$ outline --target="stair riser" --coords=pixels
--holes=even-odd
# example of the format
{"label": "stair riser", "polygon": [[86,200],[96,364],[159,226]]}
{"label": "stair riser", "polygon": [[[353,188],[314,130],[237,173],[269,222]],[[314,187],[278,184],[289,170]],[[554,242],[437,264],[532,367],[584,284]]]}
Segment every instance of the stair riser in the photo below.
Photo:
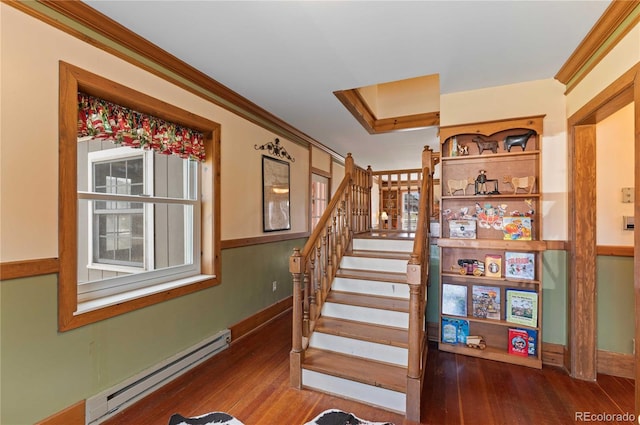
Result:
{"label": "stair riser", "polygon": [[405,252],[409,253],[413,251],[414,240],[403,240],[381,239],[382,238],[374,239],[356,239],[353,240],[353,249],[356,250],[388,251],[401,252]]}
{"label": "stair riser", "polygon": [[378,361],[394,364],[400,366],[407,367],[408,351],[403,348],[350,338],[317,332],[314,332],[310,340],[310,347],[327,350]]}
{"label": "stair riser", "polygon": [[361,257],[343,256],[341,263],[341,268],[348,269],[368,270],[401,273],[406,273],[408,260],[388,259]]}
{"label": "stair riser", "polygon": [[369,323],[396,327],[408,329],[408,323],[409,317],[408,313],[356,306],[326,302],[322,309],[322,315],[324,316]]}
{"label": "stair riser", "polygon": [[332,287],[333,290],[338,291],[372,295],[394,297],[398,298],[409,299],[409,288],[408,284],[403,284],[383,282],[367,280],[346,278],[337,277],[334,280]]}
{"label": "stair riser", "polygon": [[308,370],[302,369],[302,383],[304,387],[309,388],[350,399],[359,401],[385,409],[404,414],[406,409],[406,394],[356,382]]}

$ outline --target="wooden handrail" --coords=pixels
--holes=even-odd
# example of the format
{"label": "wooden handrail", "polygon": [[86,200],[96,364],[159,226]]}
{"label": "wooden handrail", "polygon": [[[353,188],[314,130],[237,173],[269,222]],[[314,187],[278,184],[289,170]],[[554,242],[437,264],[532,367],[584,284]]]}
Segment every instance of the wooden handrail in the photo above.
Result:
{"label": "wooden handrail", "polygon": [[409,310],[408,354],[407,377],[407,390],[406,417],[411,420],[419,421],[421,414],[421,397],[428,346],[425,325],[425,320],[427,297],[427,288],[429,281],[430,253],[429,244],[429,228],[433,205],[432,198],[433,194],[432,173],[436,161],[431,150],[426,147],[423,153],[423,167],[421,171],[422,179],[420,193],[418,216],[413,248],[407,267],[407,283],[410,289]]}
{"label": "wooden handrail", "polygon": [[300,367],[303,361],[308,340],[317,320],[342,257],[350,244],[354,231],[359,232],[370,230],[371,200],[371,171],[356,167],[352,157],[348,154],[345,163],[345,175],[343,179],[302,250],[296,248],[289,261],[289,267],[293,280],[293,318],[292,349],[290,355],[291,368],[290,381],[292,386],[300,388],[302,384]]}
{"label": "wooden handrail", "polygon": [[[409,331],[407,382],[407,418],[420,420],[420,402],[426,356],[426,340],[425,317],[430,251],[428,246],[432,201],[432,177],[433,163],[429,150],[423,151],[423,168],[419,169],[375,172],[356,167],[349,153],[345,162],[345,176],[302,250],[296,248],[290,259],[290,269],[293,279],[293,318],[292,349],[290,353],[290,386],[302,388],[302,366],[311,334],[318,319],[343,255],[349,248],[354,233],[371,231],[371,191],[374,175],[380,176],[378,183],[380,190],[395,190],[395,203],[400,202],[402,193],[419,193],[419,202],[413,249],[407,267],[407,283],[409,287]],[[401,218],[396,213],[396,232]],[[412,229],[403,229],[404,232],[413,232]]]}

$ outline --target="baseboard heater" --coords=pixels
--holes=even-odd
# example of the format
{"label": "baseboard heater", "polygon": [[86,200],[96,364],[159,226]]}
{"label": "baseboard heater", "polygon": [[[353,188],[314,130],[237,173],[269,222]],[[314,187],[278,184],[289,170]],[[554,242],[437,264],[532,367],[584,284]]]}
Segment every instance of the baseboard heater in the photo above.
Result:
{"label": "baseboard heater", "polygon": [[223,350],[228,348],[231,338],[230,330],[226,329],[211,337],[175,355],[115,386],[86,400],[86,425],[96,425],[101,423],[137,401],[152,392]]}

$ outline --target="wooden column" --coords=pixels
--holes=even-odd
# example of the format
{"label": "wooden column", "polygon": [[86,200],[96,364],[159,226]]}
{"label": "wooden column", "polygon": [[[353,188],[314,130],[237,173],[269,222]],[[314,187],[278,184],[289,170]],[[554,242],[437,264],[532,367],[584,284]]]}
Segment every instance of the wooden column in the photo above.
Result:
{"label": "wooden column", "polygon": [[597,348],[596,331],[597,327],[596,280],[596,264],[593,260],[596,256],[596,234],[595,230],[596,214],[596,189],[595,185],[596,167],[596,125],[581,125],[574,127],[574,142],[572,152],[570,152],[573,171],[570,175],[569,225],[570,239],[573,243],[570,258],[569,299],[572,304],[569,337],[570,372],[572,377],[585,380],[596,380],[597,372],[596,352]]}

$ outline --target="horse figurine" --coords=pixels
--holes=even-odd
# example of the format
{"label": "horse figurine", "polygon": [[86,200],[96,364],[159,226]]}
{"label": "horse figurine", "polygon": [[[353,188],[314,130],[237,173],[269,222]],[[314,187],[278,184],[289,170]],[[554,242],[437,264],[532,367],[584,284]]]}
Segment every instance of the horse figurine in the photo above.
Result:
{"label": "horse figurine", "polygon": [[479,153],[480,155],[482,154],[484,150],[490,150],[494,153],[497,153],[498,147],[498,141],[494,140],[486,140],[480,136],[476,136],[471,140],[477,144]]}

